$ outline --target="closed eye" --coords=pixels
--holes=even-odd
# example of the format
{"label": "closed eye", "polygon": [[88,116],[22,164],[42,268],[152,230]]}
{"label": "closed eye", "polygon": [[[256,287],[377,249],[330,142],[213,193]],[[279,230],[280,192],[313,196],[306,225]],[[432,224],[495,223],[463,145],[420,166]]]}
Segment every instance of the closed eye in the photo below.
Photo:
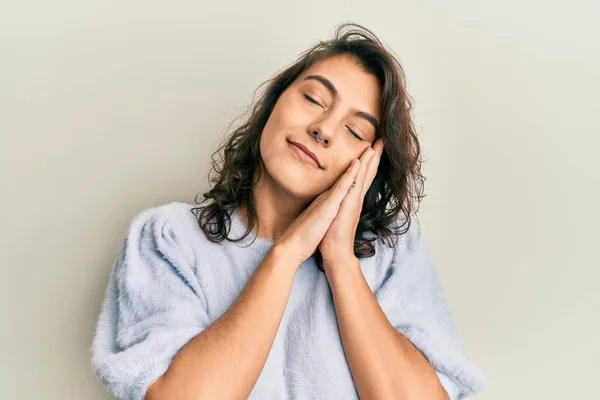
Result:
{"label": "closed eye", "polygon": [[[304,94],[304,97],[310,102],[319,106],[324,107],[319,103],[315,100],[315,99],[310,96],[306,94]],[[347,126],[346,126],[347,128],[354,137],[361,141],[363,141],[362,137],[355,132]]]}
{"label": "closed eye", "polygon": [[346,126],[349,131],[350,131],[353,136],[362,141],[363,140],[362,137],[357,134],[351,129],[347,126]]}
{"label": "closed eye", "polygon": [[322,107],[320,103],[318,103],[315,99],[308,95],[304,94],[304,96],[309,102],[313,103]]}

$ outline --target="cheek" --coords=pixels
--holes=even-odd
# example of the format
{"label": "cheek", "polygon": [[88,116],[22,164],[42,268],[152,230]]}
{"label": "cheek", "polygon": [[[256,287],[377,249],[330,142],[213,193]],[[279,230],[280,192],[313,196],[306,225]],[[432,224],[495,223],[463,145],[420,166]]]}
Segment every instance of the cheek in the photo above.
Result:
{"label": "cheek", "polygon": [[342,161],[337,162],[330,167],[328,171],[327,175],[324,179],[324,186],[329,187],[335,183],[345,172],[347,168],[351,164],[351,160],[346,164]]}
{"label": "cheek", "polygon": [[277,129],[287,129],[297,127],[301,127],[307,124],[308,122],[307,118],[309,118],[304,107],[290,95],[288,96],[282,96],[278,101],[272,111],[268,123]]}
{"label": "cheek", "polygon": [[298,109],[298,105],[293,102],[290,98],[282,96],[274,107],[263,129],[261,136],[261,153],[264,158],[276,158],[287,150],[287,142],[284,140],[286,135],[296,136],[302,134],[305,121],[301,110]]}
{"label": "cheek", "polygon": [[356,146],[340,146],[333,161],[333,165],[335,165],[335,170],[338,175],[339,176],[344,173],[354,160],[360,157],[364,149],[357,148]]}
{"label": "cheek", "polygon": [[331,184],[335,183],[347,170],[350,166],[353,160],[360,157],[361,151],[356,152],[356,149],[345,148],[344,150],[340,149],[335,158],[331,160],[332,166],[328,175],[328,179]]}
{"label": "cheek", "polygon": [[261,154],[264,160],[272,158],[277,158],[277,154],[283,150],[282,146],[288,142],[285,141],[286,129],[287,131],[285,124],[281,121],[281,117],[279,113],[273,112],[264,127],[260,138],[260,146]]}

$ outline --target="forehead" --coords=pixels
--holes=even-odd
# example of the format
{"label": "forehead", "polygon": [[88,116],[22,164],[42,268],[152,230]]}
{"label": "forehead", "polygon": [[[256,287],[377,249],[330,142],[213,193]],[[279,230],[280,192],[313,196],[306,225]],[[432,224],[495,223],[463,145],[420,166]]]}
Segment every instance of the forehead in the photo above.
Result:
{"label": "forehead", "polygon": [[298,79],[298,84],[320,86],[324,88],[322,84],[314,80],[305,80],[306,77],[312,75],[321,75],[328,79],[337,89],[341,97],[341,101],[350,107],[354,107],[374,114],[378,119],[379,117],[381,90],[378,79],[373,75],[365,71],[363,67],[355,60],[347,56],[334,56],[321,61],[313,65],[301,74]]}

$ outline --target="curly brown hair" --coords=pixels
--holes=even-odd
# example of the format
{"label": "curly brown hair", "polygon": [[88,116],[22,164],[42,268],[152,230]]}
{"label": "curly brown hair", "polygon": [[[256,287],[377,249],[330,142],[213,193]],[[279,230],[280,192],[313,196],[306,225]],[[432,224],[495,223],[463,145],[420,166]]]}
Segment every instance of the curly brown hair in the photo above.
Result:
{"label": "curly brown hair", "polygon": [[[376,176],[365,196],[354,242],[354,253],[359,258],[372,257],[375,253],[373,242],[379,238],[393,247],[392,235],[402,235],[410,229],[411,215],[415,215],[422,197],[425,178],[421,173],[421,155],[420,146],[410,113],[413,100],[406,91],[404,71],[392,51],[387,49],[372,31],[356,23],[346,22],[336,27],[333,39],[319,42],[301,54],[296,61],[259,86],[268,85],[255,102],[245,122],[219,143],[219,148],[211,155],[212,165],[209,177],[212,188],[203,195],[205,199],[200,203],[195,199],[200,206],[192,209],[202,230],[211,242],[220,242],[226,239],[238,243],[251,233],[258,222],[252,190],[256,168],[261,172],[260,139],[264,127],[279,97],[296,78],[314,64],[330,57],[343,55],[352,57],[369,73],[377,77],[382,89],[381,105],[382,111],[381,126],[377,134],[383,138],[385,149],[382,155]],[[248,226],[243,236],[236,239],[229,238],[230,211],[241,206],[247,211]],[[316,254],[320,270],[322,261],[317,247]],[[402,221],[397,227],[392,225],[398,219]],[[209,198],[213,201],[203,205]]]}

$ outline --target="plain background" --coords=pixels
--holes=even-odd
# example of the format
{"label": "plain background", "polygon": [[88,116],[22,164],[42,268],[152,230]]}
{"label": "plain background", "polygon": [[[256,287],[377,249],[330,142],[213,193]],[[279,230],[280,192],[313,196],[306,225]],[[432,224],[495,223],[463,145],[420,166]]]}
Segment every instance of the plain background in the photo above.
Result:
{"label": "plain background", "polygon": [[532,399],[589,399],[598,394],[600,308],[598,242],[600,191],[600,106],[600,7],[597,1],[338,1],[268,2],[58,1],[20,1],[0,6],[0,168],[2,191],[0,315],[1,321],[0,399],[110,399],[90,369],[90,344],[109,274],[121,239],[132,217],[143,209],[173,201],[192,202],[195,194],[206,190],[210,156],[227,125],[249,106],[254,89],[318,40],[328,39],[338,23],[351,19],[373,30],[397,55],[406,71],[409,91],[415,99],[414,115],[423,148],[427,195],[418,213],[467,355],[483,370],[488,383],[477,400]]}

